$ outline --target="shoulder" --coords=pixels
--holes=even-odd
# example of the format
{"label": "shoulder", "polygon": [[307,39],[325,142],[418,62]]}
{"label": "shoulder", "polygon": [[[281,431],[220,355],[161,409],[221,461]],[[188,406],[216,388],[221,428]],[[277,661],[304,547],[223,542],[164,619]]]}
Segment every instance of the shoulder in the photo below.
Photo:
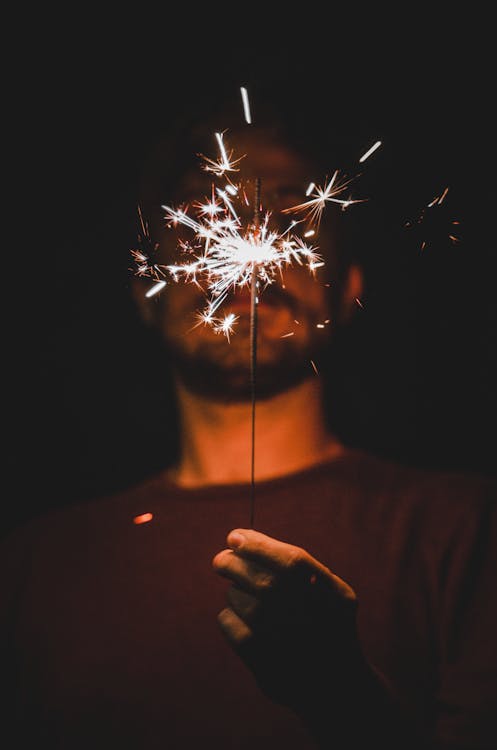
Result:
{"label": "shoulder", "polygon": [[346,496],[348,501],[371,527],[388,526],[393,534],[397,529],[428,530],[435,540],[451,535],[457,527],[462,533],[467,526],[467,533],[476,526],[491,523],[497,514],[497,477],[463,471],[434,469],[411,465],[377,455],[355,450],[348,450],[341,462],[323,467],[321,478],[324,490],[329,485],[329,495],[336,495],[337,489]]}
{"label": "shoulder", "polygon": [[87,565],[91,568],[91,559],[103,565],[118,555],[125,556],[136,527],[133,522],[136,517],[142,515],[158,504],[168,495],[167,485],[160,474],[143,480],[127,489],[68,506],[53,509],[30,519],[12,529],[0,539],[0,620],[27,587],[34,581],[49,580],[52,574],[58,579],[68,571],[77,570]]}
{"label": "shoulder", "polygon": [[430,502],[459,502],[483,500],[497,501],[497,477],[464,471],[429,468],[405,463],[380,456],[358,451],[349,451],[349,465],[357,476],[363,476],[371,486],[395,493],[400,491],[414,500]]}
{"label": "shoulder", "polygon": [[73,504],[54,508],[30,518],[9,531],[0,540],[0,559],[18,558],[49,547],[58,548],[69,547],[80,539],[107,535],[110,530],[115,534],[122,522],[131,520],[136,516],[147,511],[149,504],[160,501],[168,493],[168,486],[163,473],[158,473],[121,490],[104,494]]}

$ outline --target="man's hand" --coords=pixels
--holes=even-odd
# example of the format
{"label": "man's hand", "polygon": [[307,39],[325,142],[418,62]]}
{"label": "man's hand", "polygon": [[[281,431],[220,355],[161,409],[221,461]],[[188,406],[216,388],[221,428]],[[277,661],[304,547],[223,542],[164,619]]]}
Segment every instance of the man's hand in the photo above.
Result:
{"label": "man's hand", "polygon": [[356,596],[351,587],[303,549],[280,541],[250,529],[236,529],[227,536],[228,547],[213,558],[213,566],[217,573],[233,582],[227,593],[228,606],[218,616],[220,626],[231,645],[252,671],[261,689],[272,699],[305,714],[323,700],[326,704],[351,693],[367,671],[356,633]]}

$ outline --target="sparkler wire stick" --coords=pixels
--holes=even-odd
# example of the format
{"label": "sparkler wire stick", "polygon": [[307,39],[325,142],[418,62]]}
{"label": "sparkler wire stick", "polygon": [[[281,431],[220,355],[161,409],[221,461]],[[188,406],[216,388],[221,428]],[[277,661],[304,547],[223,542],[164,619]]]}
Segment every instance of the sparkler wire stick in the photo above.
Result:
{"label": "sparkler wire stick", "polygon": [[[251,281],[250,324],[250,373],[251,395],[251,474],[250,497],[250,528],[254,527],[255,495],[255,421],[256,399],[256,366],[257,344],[257,275],[258,273],[257,264],[254,260],[252,268]],[[260,222],[260,201],[261,183],[260,178],[256,178],[255,186],[254,209],[254,222],[255,232],[258,233]]]}
{"label": "sparkler wire stick", "polygon": [[[216,333],[224,332],[228,340],[237,317],[233,313],[222,319],[215,317],[215,313],[225,300],[231,288],[251,286],[250,313],[251,464],[250,477],[250,528],[254,527],[255,493],[255,433],[258,287],[273,283],[278,272],[294,262],[308,266],[310,272],[323,265],[314,248],[306,245],[298,235],[289,234],[298,223],[305,222],[318,228],[325,205],[330,202],[341,205],[343,210],[363,200],[339,197],[351,183],[353,178],[338,179],[338,169],[322,188],[311,183],[306,192],[307,200],[298,205],[282,209],[280,213],[306,212],[300,221],[292,220],[290,226],[282,233],[268,228],[269,211],[262,220],[261,191],[261,178],[255,180],[253,221],[245,230],[234,206],[234,201],[244,199],[249,206],[244,190],[239,196],[239,188],[226,176],[228,172],[239,172],[237,165],[243,157],[232,159],[232,151],[226,151],[222,132],[216,132],[216,137],[220,155],[218,160],[202,157],[205,163],[203,169],[218,177],[225,177],[228,183],[224,189],[212,186],[212,200],[205,204],[196,202],[199,218],[195,219],[187,213],[189,208],[162,206],[171,225],[181,224],[193,231],[196,236],[195,244],[180,242],[181,249],[190,255],[187,262],[163,266],[152,257],[158,245],[148,247],[151,239],[139,206],[139,215],[141,231],[139,239],[146,249],[131,250],[134,259],[138,264],[137,275],[150,277],[155,283],[145,296],[153,296],[166,286],[166,271],[175,282],[180,279],[200,285],[197,277],[206,273],[210,295],[207,308],[196,316],[198,320],[194,328],[203,323],[211,325]],[[251,123],[246,92],[243,88],[242,92],[247,122]],[[362,158],[363,161],[381,143],[377,142]],[[302,235],[306,238],[315,233],[315,229],[309,229]],[[282,337],[292,336],[292,331]]]}

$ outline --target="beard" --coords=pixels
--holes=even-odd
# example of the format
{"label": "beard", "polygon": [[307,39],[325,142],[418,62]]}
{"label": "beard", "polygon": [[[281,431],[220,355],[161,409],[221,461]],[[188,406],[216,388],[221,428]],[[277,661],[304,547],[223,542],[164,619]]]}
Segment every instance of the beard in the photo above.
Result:
{"label": "beard", "polygon": [[[257,327],[257,340],[254,377],[257,400],[265,400],[288,390],[316,375],[312,365],[312,361],[320,361],[325,353],[329,342],[329,330],[318,329],[316,324],[322,320],[322,314],[288,294],[285,290],[276,287],[265,290],[264,309],[258,310]],[[212,329],[204,328],[200,334],[189,340],[179,336],[168,337],[168,345],[176,375],[189,391],[220,403],[250,402],[252,395],[250,332],[250,318],[246,311],[239,316],[235,329],[228,342],[223,334],[216,334]],[[294,335],[281,338],[288,329],[282,331],[274,319],[297,322],[293,325]]]}

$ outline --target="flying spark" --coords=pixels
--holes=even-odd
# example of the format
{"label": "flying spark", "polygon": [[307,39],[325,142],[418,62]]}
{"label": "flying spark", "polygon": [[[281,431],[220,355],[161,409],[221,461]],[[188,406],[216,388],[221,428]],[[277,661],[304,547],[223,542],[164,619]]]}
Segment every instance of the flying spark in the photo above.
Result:
{"label": "flying spark", "polygon": [[[222,218],[194,219],[184,211],[164,205],[163,209],[173,225],[177,223],[183,224],[194,232],[196,240],[203,242],[199,249],[198,242],[184,247],[189,259],[183,263],[165,266],[176,282],[182,277],[188,281],[205,281],[210,297],[204,313],[204,322],[209,322],[231,290],[251,285],[252,269],[256,268],[258,282],[263,286],[273,283],[280,271],[294,262],[306,266],[312,271],[324,264],[314,248],[306,245],[300,237],[271,230],[269,226],[270,216],[268,212],[258,228],[251,224],[244,226],[236,213],[236,220],[226,222]],[[225,212],[235,210],[231,201]]]}
{"label": "flying spark", "polygon": [[[156,257],[159,244],[152,241],[149,229],[148,223],[143,216],[140,205],[137,208],[140,228],[137,237],[139,247],[131,250],[131,254],[134,260],[137,265],[136,274],[143,277],[149,277],[158,282],[162,281],[165,275],[161,265],[157,263]],[[162,285],[164,287],[165,281]]]}
{"label": "flying spark", "polygon": [[221,156],[217,161],[201,155],[205,162],[203,169],[214,174],[219,177],[223,176],[228,172],[234,172],[239,171],[236,166],[244,157],[240,157],[237,159],[233,159],[233,150],[227,153],[223,139],[223,133],[216,132],[215,135],[219,148]]}
{"label": "flying spark", "polygon": [[342,195],[354,178],[350,178],[344,177],[340,178],[337,169],[330,180],[322,188],[311,183],[313,187],[310,193],[308,187],[308,193],[311,197],[311,199],[300,204],[284,209],[283,213],[305,212],[304,220],[312,223],[319,227],[323,211],[327,202],[332,202],[341,205],[343,210],[353,204],[363,202],[361,199],[341,198],[337,197]]}
{"label": "flying spark", "polygon": [[252,123],[250,108],[247,89],[244,87],[240,88],[242,99],[245,119],[248,124]]}
{"label": "flying spark", "polygon": [[[132,251],[137,267],[137,274],[150,276],[156,283],[146,293],[147,298],[153,296],[165,288],[167,276],[175,282],[184,281],[197,284],[206,294],[206,306],[197,316],[195,327],[202,324],[211,326],[216,333],[223,333],[228,339],[238,318],[232,314],[220,319],[217,312],[230,293],[255,283],[259,291],[282,277],[284,268],[296,264],[306,267],[312,273],[324,265],[323,258],[303,239],[315,235],[315,229],[308,226],[309,222],[314,222],[317,229],[326,204],[331,202],[341,205],[342,209],[362,201],[342,196],[352,180],[335,172],[322,188],[310,182],[306,194],[311,198],[299,205],[283,209],[281,213],[305,212],[305,218],[298,220],[293,219],[284,232],[271,226],[271,212],[263,213],[261,205],[254,206],[254,220],[243,223],[239,213],[239,206],[245,209],[251,204],[245,190],[227,175],[239,171],[238,164],[245,156],[234,158],[233,151],[225,147],[224,132],[215,132],[219,156],[213,159],[200,154],[203,169],[217,178],[224,178],[225,183],[222,187],[212,184],[210,198],[184,206],[174,207],[167,205],[162,206],[171,228],[182,224],[193,233],[192,241],[179,240],[181,258],[177,263],[166,265],[157,263],[153,255],[148,228],[140,215],[142,241],[139,249]],[[295,233],[295,227],[307,222],[303,238]],[[242,89],[242,99],[248,104],[246,89]]]}
{"label": "flying spark", "polygon": [[369,156],[381,146],[382,142],[378,140],[359,158],[359,162],[361,163],[365,161]]}
{"label": "flying spark", "polygon": [[450,210],[444,202],[449,192],[449,187],[445,187],[441,193],[436,195],[421,211],[416,220],[409,220],[404,223],[404,226],[412,231],[413,229],[417,235],[421,234],[423,235],[419,238],[421,251],[423,251],[430,245],[446,242],[448,238],[453,245],[461,241],[461,237],[453,234],[453,228],[460,225],[459,221],[451,219],[448,210]]}
{"label": "flying spark", "polygon": [[162,280],[160,281],[159,281],[155,284],[148,290],[147,291],[145,295],[148,298],[154,296],[163,289],[166,285],[166,281]]}

